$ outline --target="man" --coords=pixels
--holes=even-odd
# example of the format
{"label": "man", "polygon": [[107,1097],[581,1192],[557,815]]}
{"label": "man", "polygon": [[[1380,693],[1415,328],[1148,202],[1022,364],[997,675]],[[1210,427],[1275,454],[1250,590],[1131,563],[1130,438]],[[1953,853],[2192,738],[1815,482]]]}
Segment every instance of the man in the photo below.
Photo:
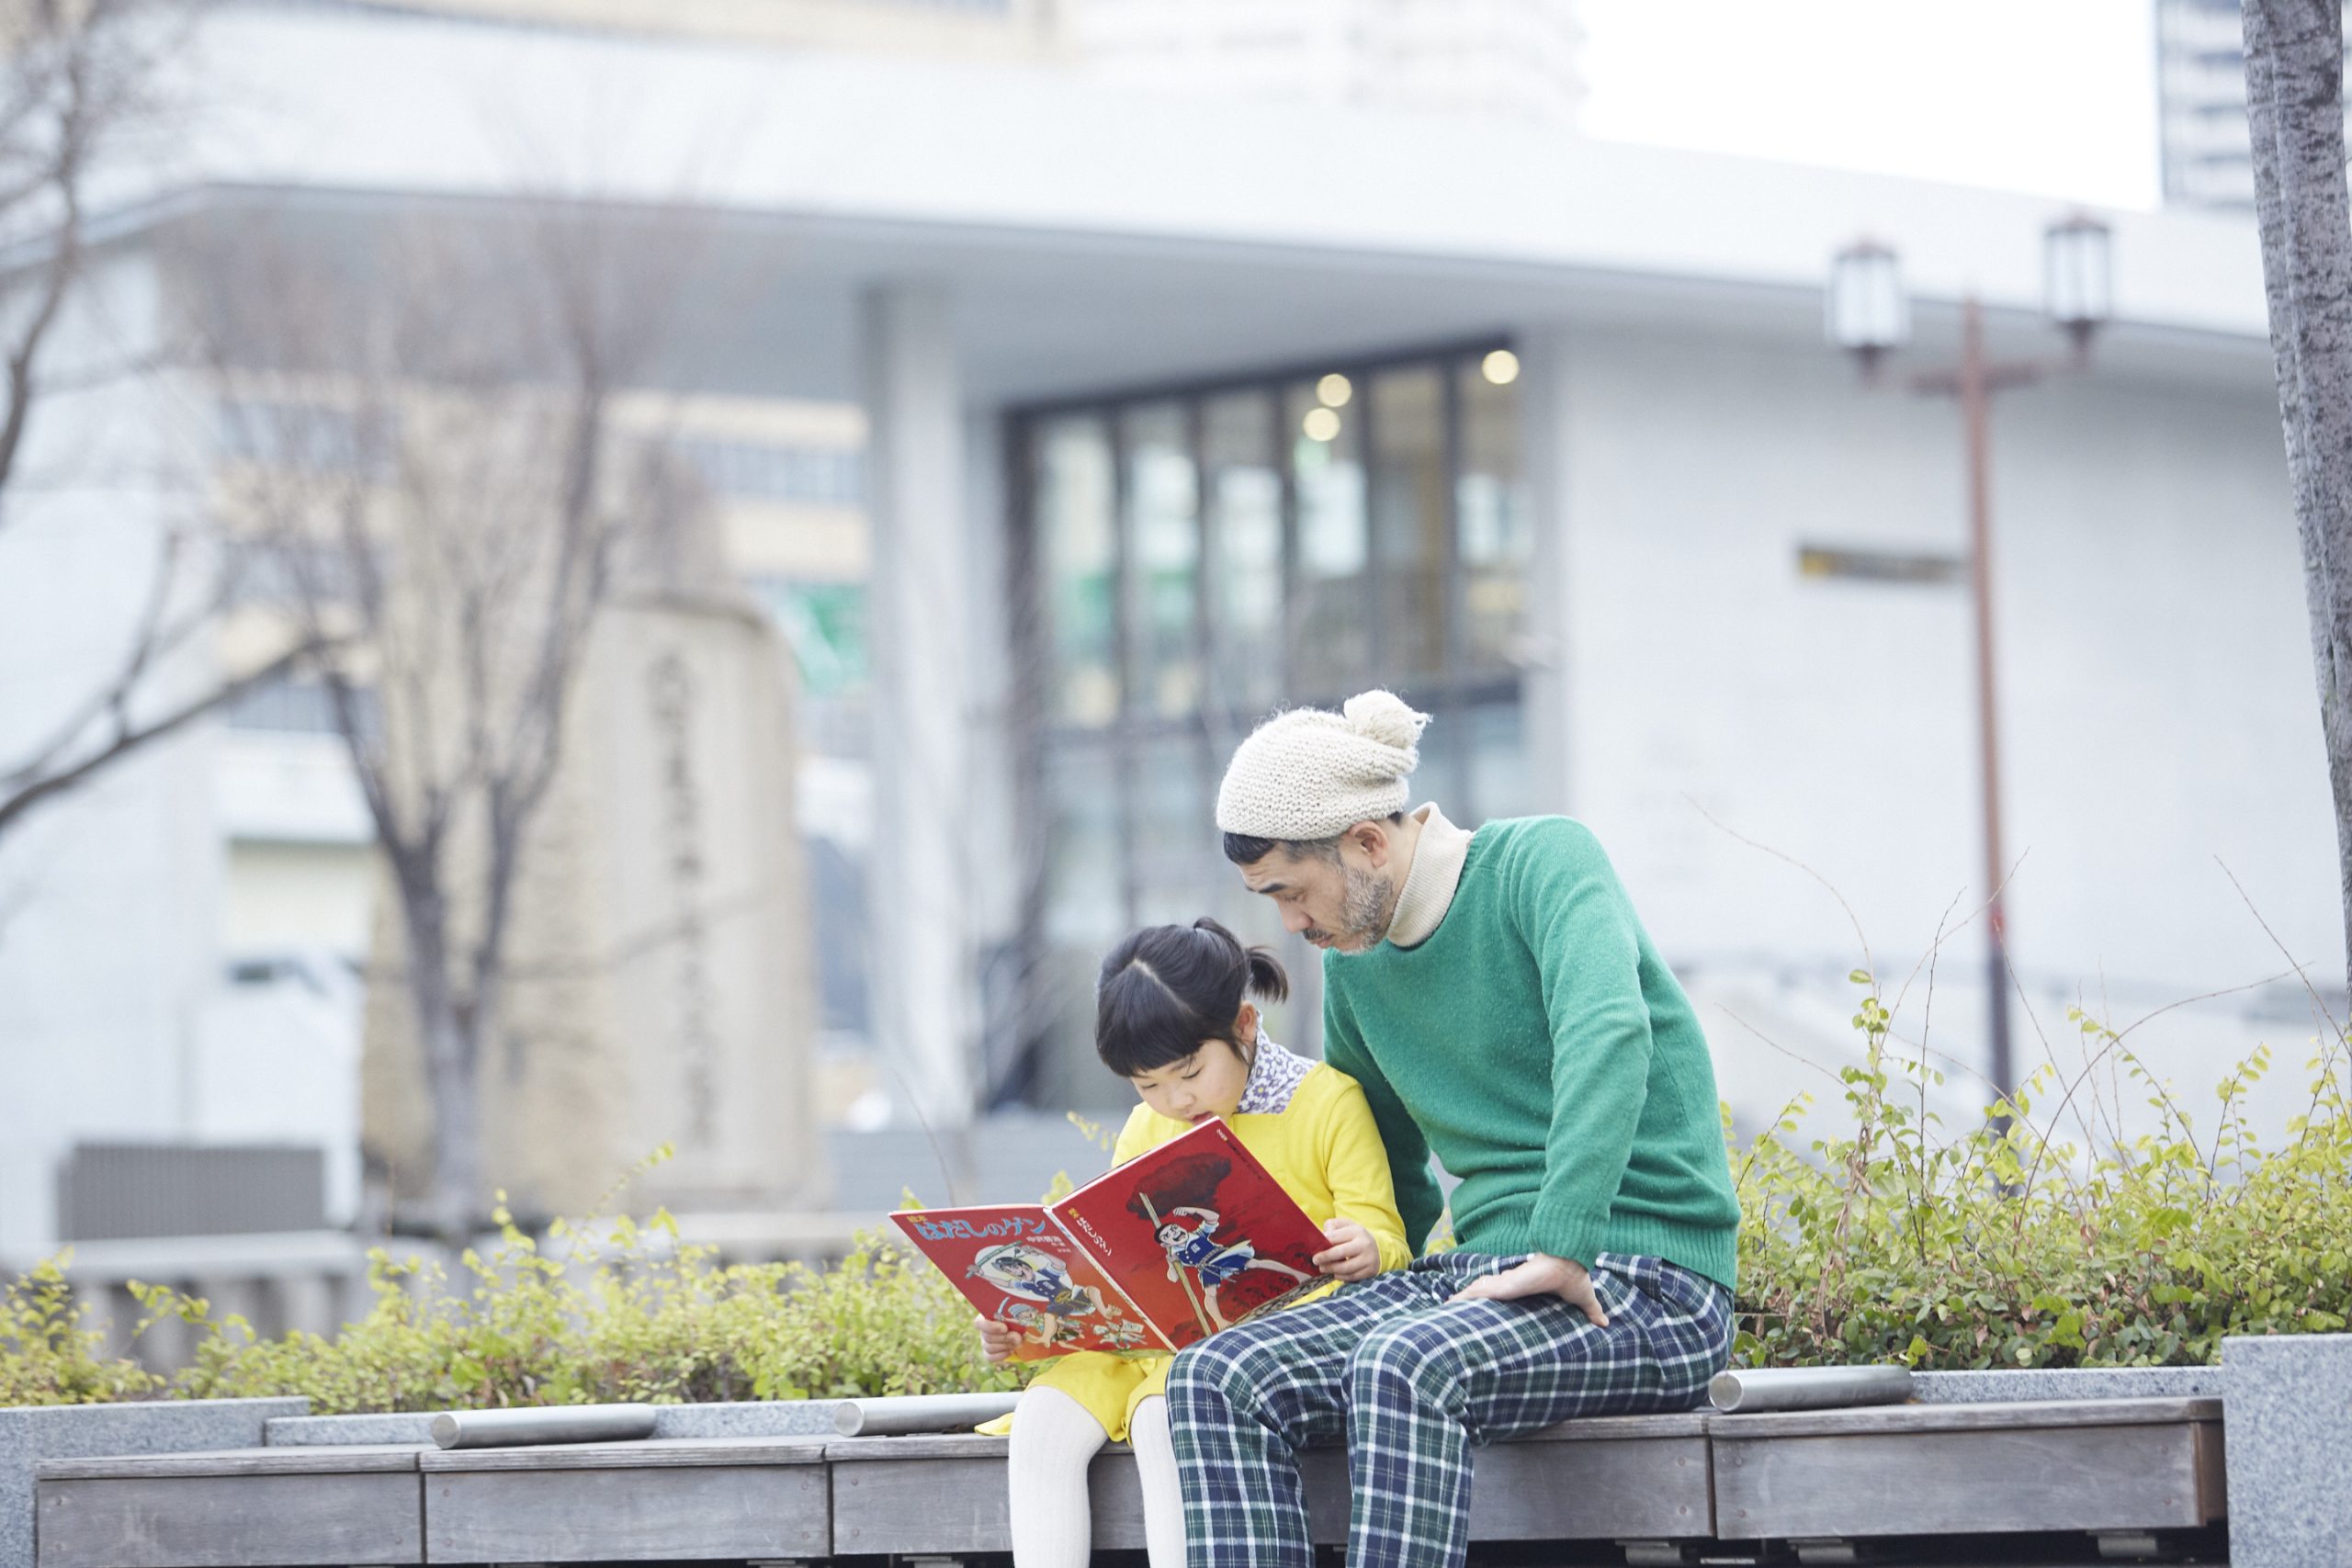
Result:
{"label": "man", "polygon": [[1385,691],[1351,698],[1340,714],[1302,709],[1271,718],[1236,750],[1216,802],[1225,851],[1250,888],[1275,900],[1286,926],[1324,951],[1326,1058],[1362,1084],[1382,1131],[1409,1238],[1419,1253],[1442,1206],[1430,1154],[1459,1179],[1451,1207],[1456,1247],[1311,1304],[1228,1330],[1182,1353],[1170,1371],[1170,1408],[1193,1568],[1308,1568],[1313,1561],[1295,1452],[1310,1444],[1346,1442],[1352,1484],[1349,1568],[1464,1562],[1474,1446],[1578,1416],[1691,1408],[1728,1359],[1738,1220],[1708,1051],[1690,1005],[1652,946],[1591,833],[1562,817],[1489,823],[1474,833],[1453,827],[1433,805],[1402,813],[1425,717]]}

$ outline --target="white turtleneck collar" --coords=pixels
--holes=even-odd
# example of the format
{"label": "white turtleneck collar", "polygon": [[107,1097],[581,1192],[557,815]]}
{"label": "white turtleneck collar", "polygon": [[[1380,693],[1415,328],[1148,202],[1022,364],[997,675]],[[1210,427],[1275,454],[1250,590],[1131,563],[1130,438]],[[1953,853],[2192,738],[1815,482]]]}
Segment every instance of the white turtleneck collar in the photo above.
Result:
{"label": "white turtleneck collar", "polygon": [[1447,913],[1457,888],[1474,833],[1452,824],[1433,802],[1420,807],[1411,815],[1421,824],[1418,841],[1385,939],[1400,949],[1417,947],[1435,932]]}

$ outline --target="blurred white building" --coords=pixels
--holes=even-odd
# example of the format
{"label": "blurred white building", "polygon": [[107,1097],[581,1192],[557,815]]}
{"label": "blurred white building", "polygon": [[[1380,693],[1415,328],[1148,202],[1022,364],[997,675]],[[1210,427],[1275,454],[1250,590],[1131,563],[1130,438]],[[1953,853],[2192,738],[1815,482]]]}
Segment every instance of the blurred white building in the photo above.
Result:
{"label": "blurred white building", "polygon": [[2163,186],[2165,201],[2252,213],[2255,197],[2250,149],[2241,0],[2155,0],[2159,112]]}
{"label": "blurred white building", "polygon": [[[1700,998],[1729,1097],[1751,1122],[1848,1058],[1857,934],[1836,899],[1750,839],[1804,863],[1844,894],[1893,989],[1946,924],[1929,1044],[1970,1063],[1982,1053],[1979,823],[1968,602],[1943,569],[1963,547],[1960,427],[1947,403],[1868,392],[1819,337],[1827,257],[1863,231],[1900,248],[1915,288],[1919,364],[1949,355],[1962,292],[1982,294],[1999,354],[2042,351],[2039,200],[1564,137],[1575,96],[1572,22],[1553,6],[1456,6],[1477,39],[1538,30],[1507,91],[1466,47],[1453,84],[1377,102],[1340,86],[1211,98],[1103,78],[1042,7],[873,0],[906,49],[656,26],[645,7],[600,29],[508,23],[455,0],[417,10],[224,6],[195,62],[216,110],[107,222],[124,329],[163,342],[180,224],[296,217],[363,248],[421,212],[463,223],[528,189],[645,243],[649,211],[694,215],[689,303],[659,375],[694,400],[741,571],[764,585],[808,672],[835,661],[838,704],[815,694],[800,794],[818,833],[842,850],[827,931],[866,966],[846,1034],[871,1036],[877,1093],[952,1123],[995,1104],[1113,1105],[1127,1091],[1093,1065],[1086,1031],[1093,962],[1127,926],[1211,912],[1272,934],[1219,857],[1208,809],[1225,752],[1263,712],[1387,682],[1436,714],[1419,790],[1462,819],[1567,810],[1600,833],[1659,944]],[[2333,834],[2253,233],[2226,216],[2116,214],[2117,311],[2090,369],[2001,398],[1993,465],[2014,951],[2033,1014],[2018,1020],[2021,1059],[2078,1061],[2069,1000],[2130,1019],[2181,998],[2230,990],[2133,1038],[2195,1089],[2258,1039],[2299,1065],[2315,1019],[2287,966],[2215,861],[2325,987],[2340,980]],[[57,1179],[77,1144],[302,1142],[349,1160],[348,1006],[331,985],[303,1071],[255,1068],[274,1032],[241,1020],[235,982],[289,985],[367,929],[365,831],[291,695],[180,739],[49,814],[0,857],[16,898],[0,942],[0,1258],[21,1262],[59,1240]],[[138,603],[121,563],[64,514],[0,576],[0,707],[26,728]],[[208,448],[203,387],[89,414],[123,438]],[[1305,982],[1276,1032],[1315,1045],[1312,955],[1283,948]],[[104,513],[130,539],[164,525],[161,500]],[[328,1176],[325,1224],[348,1214],[348,1182]],[[1238,13],[1196,7],[1206,39]]]}
{"label": "blurred white building", "polygon": [[1575,0],[1071,0],[1068,46],[1102,82],[1192,96],[1205,102],[1230,96],[1329,107],[1375,107],[1470,114],[1566,128],[1574,125],[1584,96]]}

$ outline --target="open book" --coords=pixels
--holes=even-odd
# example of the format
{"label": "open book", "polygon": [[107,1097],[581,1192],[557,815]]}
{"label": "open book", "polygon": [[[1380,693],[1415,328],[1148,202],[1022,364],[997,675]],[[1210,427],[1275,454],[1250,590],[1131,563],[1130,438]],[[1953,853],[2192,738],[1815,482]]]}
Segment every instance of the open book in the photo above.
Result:
{"label": "open book", "polygon": [[1222,1121],[1210,1121],[1116,1168],[1051,1205],[1009,1205],[899,1211],[890,1218],[981,1312],[1018,1329],[1017,1357],[1037,1359],[1087,1349],[1115,1352],[1181,1349],[1217,1330],[1268,1311],[1326,1281],[1311,1261],[1329,1242]]}

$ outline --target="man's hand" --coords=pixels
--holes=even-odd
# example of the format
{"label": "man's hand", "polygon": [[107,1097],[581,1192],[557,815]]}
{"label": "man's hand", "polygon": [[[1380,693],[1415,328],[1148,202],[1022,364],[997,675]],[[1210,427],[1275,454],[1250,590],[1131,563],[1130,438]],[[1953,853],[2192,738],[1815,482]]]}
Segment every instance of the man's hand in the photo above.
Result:
{"label": "man's hand", "polygon": [[1595,1326],[1607,1326],[1609,1320],[1585,1267],[1576,1261],[1533,1252],[1511,1269],[1476,1280],[1450,1299],[1450,1303],[1475,1300],[1515,1300],[1545,1293],[1555,1294],[1581,1311]]}
{"label": "man's hand", "polygon": [[1016,1336],[1009,1325],[992,1319],[976,1316],[984,1355],[990,1363],[1001,1363],[1011,1357],[1016,1342]]}
{"label": "man's hand", "polygon": [[1335,1245],[1314,1255],[1311,1261],[1325,1274],[1349,1283],[1371,1278],[1380,1270],[1377,1243],[1364,1225],[1340,1217],[1325,1222],[1321,1229]]}

